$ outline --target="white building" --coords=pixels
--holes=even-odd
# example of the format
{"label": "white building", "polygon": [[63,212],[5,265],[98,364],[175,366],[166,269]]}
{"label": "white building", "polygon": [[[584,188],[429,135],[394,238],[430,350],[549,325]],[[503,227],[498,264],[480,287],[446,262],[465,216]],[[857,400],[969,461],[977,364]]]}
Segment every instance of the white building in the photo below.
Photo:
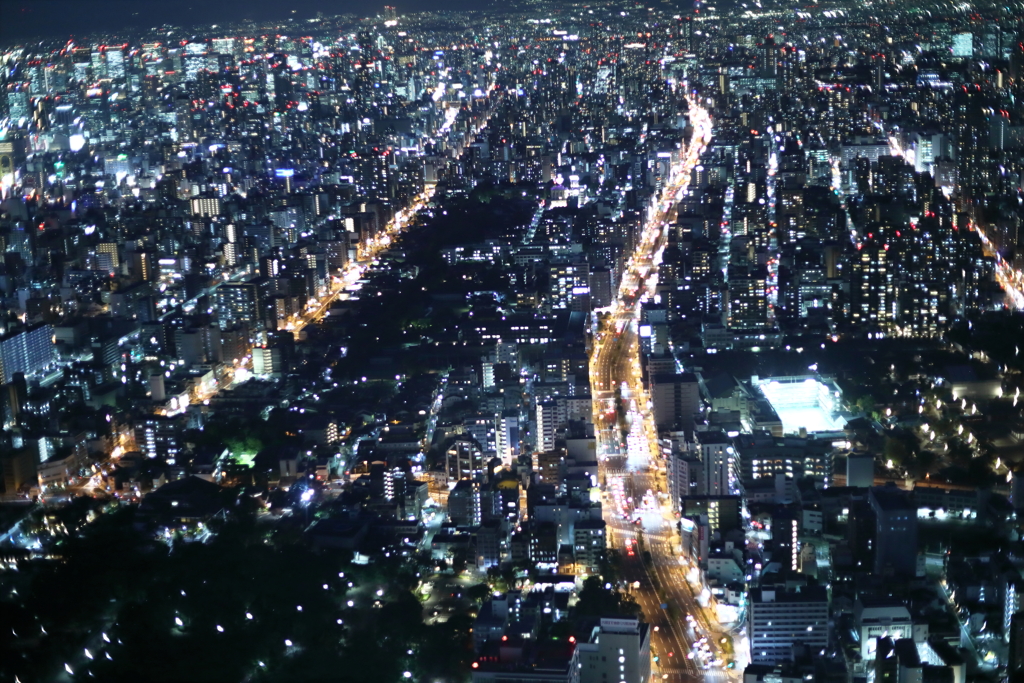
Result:
{"label": "white building", "polygon": [[580,673],[580,683],[647,683],[651,677],[650,626],[634,618],[602,618],[599,626],[595,627],[588,643],[578,643]]}
{"label": "white building", "polygon": [[793,659],[793,646],[803,644],[814,653],[823,649],[828,645],[829,631],[829,604],[827,590],[822,586],[805,586],[796,591],[763,588],[751,590],[749,595],[748,624],[752,663],[773,665]]}
{"label": "white building", "polygon": [[704,494],[712,496],[735,495],[740,494],[739,469],[738,458],[731,440],[723,432],[704,432],[697,435],[698,447],[700,458],[703,465],[703,476]]}
{"label": "white building", "polygon": [[510,466],[514,463],[520,452],[520,436],[518,411],[508,410],[496,417],[495,424],[496,430],[496,448],[503,465]]}
{"label": "white building", "polygon": [[673,511],[678,511],[681,497],[686,496],[697,495],[703,490],[701,486],[702,464],[696,454],[686,451],[679,451],[667,440],[660,441],[667,463],[668,486]]}
{"label": "white building", "polygon": [[892,601],[873,602],[857,600],[854,609],[855,625],[859,638],[862,662],[870,662],[874,660],[878,638],[886,636],[895,639],[914,638],[914,631],[911,616],[905,605]]}
{"label": "white building", "polygon": [[559,422],[558,407],[555,401],[542,401],[537,403],[535,409],[536,431],[536,450],[543,451],[552,451],[555,447],[555,437]]}

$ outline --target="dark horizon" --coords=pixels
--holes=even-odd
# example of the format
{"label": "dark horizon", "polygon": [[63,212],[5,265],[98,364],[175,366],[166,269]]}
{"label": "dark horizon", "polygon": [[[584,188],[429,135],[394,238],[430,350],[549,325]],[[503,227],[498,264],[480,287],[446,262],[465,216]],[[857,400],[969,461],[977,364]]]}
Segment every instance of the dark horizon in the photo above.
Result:
{"label": "dark horizon", "polygon": [[[374,0],[343,0],[337,3],[326,0],[299,0],[285,4],[270,0],[220,0],[214,3],[203,3],[196,0],[186,0],[182,3],[141,3],[136,0],[11,0],[0,4],[0,41],[7,43],[33,39],[53,39],[104,32],[111,33],[144,30],[164,24],[186,27],[200,25],[229,24],[244,20],[278,20],[284,22],[291,18],[299,21],[314,18],[318,12],[330,16],[349,13],[367,17],[377,15],[387,3]],[[400,13],[445,10],[461,11],[479,9],[481,5],[470,0],[407,0],[396,4]]]}

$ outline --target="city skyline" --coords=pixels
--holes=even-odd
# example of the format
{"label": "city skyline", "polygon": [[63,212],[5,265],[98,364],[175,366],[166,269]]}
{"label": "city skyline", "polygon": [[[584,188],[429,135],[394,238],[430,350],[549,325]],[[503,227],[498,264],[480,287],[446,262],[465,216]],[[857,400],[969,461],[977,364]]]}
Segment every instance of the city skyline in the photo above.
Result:
{"label": "city skyline", "polygon": [[[240,21],[275,22],[307,22],[321,15],[352,14],[371,18],[380,12],[380,3],[357,0],[330,3],[326,0],[301,0],[287,6],[268,0],[229,0],[211,6],[200,3],[186,3],[170,6],[141,3],[134,0],[44,0],[40,2],[6,2],[0,9],[0,43],[10,44],[33,39],[49,40],[106,33],[121,33],[128,35],[165,25],[204,30],[212,24],[232,25]],[[405,13],[432,11],[461,11],[481,9],[480,5],[459,0],[418,0],[400,8]]]}
{"label": "city skyline", "polygon": [[116,2],[64,8],[56,1],[3,9],[0,55],[0,606],[0,678],[35,683],[87,680],[340,681],[360,683],[1016,683],[1024,678],[1024,359],[1024,4],[939,4],[634,3],[395,6],[255,3],[136,9]]}

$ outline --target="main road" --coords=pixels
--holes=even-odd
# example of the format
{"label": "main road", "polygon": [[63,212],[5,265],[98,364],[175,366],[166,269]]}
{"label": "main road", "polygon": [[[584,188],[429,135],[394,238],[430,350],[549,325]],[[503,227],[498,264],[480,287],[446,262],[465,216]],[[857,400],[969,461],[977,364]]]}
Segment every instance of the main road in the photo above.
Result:
{"label": "main road", "polygon": [[[641,237],[623,275],[615,303],[599,315],[599,323],[592,346],[590,372],[601,475],[604,486],[604,516],[608,529],[609,545],[621,554],[623,578],[652,627],[653,677],[672,681],[725,680],[736,674],[719,666],[732,656],[722,651],[720,627],[696,600],[690,580],[695,578],[689,559],[682,556],[671,518],[663,506],[667,485],[658,454],[657,432],[640,373],[638,324],[641,302],[653,295],[657,282],[657,269],[670,225],[675,221],[677,201],[686,193],[692,172],[711,137],[711,120],[707,111],[692,101],[689,112],[692,134],[645,225]],[[703,638],[707,638],[708,660],[718,659],[719,667],[693,654],[693,643]]]}

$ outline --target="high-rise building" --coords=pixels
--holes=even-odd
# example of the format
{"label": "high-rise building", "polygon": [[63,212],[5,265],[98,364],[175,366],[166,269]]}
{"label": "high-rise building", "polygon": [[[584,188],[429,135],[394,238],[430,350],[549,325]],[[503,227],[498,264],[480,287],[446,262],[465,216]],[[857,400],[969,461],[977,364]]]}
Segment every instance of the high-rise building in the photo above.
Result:
{"label": "high-rise building", "polygon": [[0,384],[7,384],[13,381],[15,373],[23,373],[28,376],[44,369],[56,361],[56,351],[52,326],[46,324],[40,324],[0,338]]}
{"label": "high-rise building", "polygon": [[768,272],[765,266],[729,265],[728,279],[727,324],[730,328],[747,329],[763,327],[768,324],[768,310],[767,287]]}
{"label": "high-rise building", "polygon": [[677,451],[669,446],[662,442],[662,450],[667,460],[667,474],[669,493],[672,508],[675,512],[679,507],[681,497],[686,496],[696,495],[702,491],[702,464],[696,454],[688,451]]}
{"label": "high-rise building", "polygon": [[114,242],[104,242],[96,245],[95,250],[98,264],[104,270],[115,272],[120,268],[120,260],[118,250],[118,244]]}
{"label": "high-rise building", "polygon": [[125,58],[123,50],[119,45],[115,47],[108,47],[105,51],[105,63],[107,77],[116,81],[125,79]]}
{"label": "high-rise building", "polygon": [[794,437],[778,438],[766,433],[740,435],[733,441],[737,452],[741,480],[745,485],[759,478],[772,478],[778,475],[798,479],[810,477],[827,485],[831,481],[833,448],[829,440]]}
{"label": "high-rise building", "polygon": [[718,496],[699,495],[695,496],[683,496],[680,505],[680,512],[683,517],[693,520],[705,517],[709,532],[713,534],[722,534],[742,528],[742,520],[743,500],[739,495],[727,496]]}
{"label": "high-rise building", "polygon": [[698,378],[693,373],[661,373],[652,376],[650,393],[655,421],[660,429],[688,428],[692,426],[695,414],[699,412],[701,407]]}
{"label": "high-rise building", "polygon": [[888,328],[895,321],[897,303],[894,268],[889,255],[889,244],[880,236],[872,235],[858,244],[851,258],[850,269],[850,318],[853,323],[861,325],[866,329],[873,327]]}
{"label": "high-rise building", "polygon": [[606,523],[599,519],[583,519],[575,522],[573,526],[574,544],[574,555],[578,573],[597,573],[604,558],[607,543],[606,532]]}
{"label": "high-rise building", "polygon": [[498,456],[506,466],[510,466],[514,463],[520,452],[520,439],[519,414],[517,410],[509,409],[497,416],[495,421],[496,445]]}
{"label": "high-rise building", "polygon": [[685,51],[692,51],[693,21],[693,16],[686,15],[679,18],[677,22],[677,37],[680,43],[681,49]]}
{"label": "high-rise building", "polygon": [[465,479],[476,480],[482,478],[484,469],[484,459],[479,444],[471,438],[461,437],[455,440],[446,452],[446,471],[449,483]]}
{"label": "high-rise building", "polygon": [[724,432],[716,431],[696,433],[697,450],[702,464],[704,493],[709,496],[733,495],[740,493],[739,460],[731,439]]}
{"label": "high-rise building", "polygon": [[216,38],[211,41],[211,51],[221,55],[234,55],[236,47],[236,39],[228,37],[224,38]]}
{"label": "high-rise building", "polygon": [[6,94],[7,114],[11,122],[15,126],[19,126],[21,122],[27,121],[31,115],[30,103],[29,101],[30,85],[27,81],[23,83],[11,83],[6,86]]}
{"label": "high-rise building", "polygon": [[131,251],[130,270],[133,277],[136,281],[151,281],[157,279],[159,272],[157,265],[157,261],[156,254],[151,251]]}
{"label": "high-rise building", "polygon": [[784,568],[794,572],[799,570],[800,543],[799,538],[802,516],[802,511],[791,506],[778,506],[772,511],[771,530],[771,544],[773,549],[772,558],[780,562]]}
{"label": "high-rise building", "polygon": [[490,458],[496,451],[496,421],[492,415],[484,414],[476,414],[463,419],[462,426],[465,433],[475,439],[485,453],[491,452]]}
{"label": "high-rise building", "polygon": [[536,426],[536,449],[542,451],[552,451],[555,446],[555,436],[558,425],[558,405],[556,401],[541,401],[536,404],[535,412]]}
{"label": "high-rise building", "polygon": [[0,427],[7,427],[14,426],[27,401],[27,385],[23,374],[17,374],[10,383],[0,385]]}
{"label": "high-rise building", "polygon": [[92,79],[101,79],[106,78],[107,75],[103,49],[92,49],[90,61]]}
{"label": "high-rise building", "polygon": [[479,526],[482,520],[481,493],[479,483],[463,479],[457,482],[455,486],[450,492],[448,498],[448,511],[450,520],[458,526]]}
{"label": "high-rise building", "polygon": [[163,458],[171,465],[175,464],[175,459],[180,450],[180,422],[174,418],[157,415],[150,415],[140,420],[135,426],[135,439],[141,452],[148,458]]}
{"label": "high-rise building", "polygon": [[650,638],[650,626],[634,618],[602,618],[599,625],[595,626],[587,643],[579,643],[577,647],[579,654],[579,683],[645,683],[650,680],[651,673]]}
{"label": "high-rise building", "polygon": [[216,288],[216,303],[219,322],[222,329],[228,328],[240,323],[248,325],[251,330],[261,319],[260,295],[256,283],[252,282],[242,283],[224,283]]}
{"label": "high-rise building", "polygon": [[751,661],[756,664],[773,664],[793,660],[793,646],[804,645],[814,654],[827,646],[829,637],[829,604],[827,590],[822,586],[804,586],[796,590],[761,588],[751,590],[749,595],[748,616],[748,636],[750,640]]}
{"label": "high-rise building", "polygon": [[206,217],[217,216],[221,214],[221,201],[219,197],[200,196],[191,198],[191,209],[193,215]]}
{"label": "high-rise building", "polygon": [[891,487],[875,487],[870,490],[869,499],[876,516],[875,560],[874,567],[876,575],[893,575],[911,578],[917,576],[918,538],[917,509],[905,492]]}
{"label": "high-rise building", "polygon": [[1009,640],[1009,648],[1007,668],[1011,683],[1017,683],[1024,678],[1024,612],[1016,612],[1010,617]]}
{"label": "high-rise building", "polygon": [[552,263],[549,268],[550,296],[550,306],[554,309],[573,309],[574,301],[585,294],[589,296],[589,267],[587,262]]}

